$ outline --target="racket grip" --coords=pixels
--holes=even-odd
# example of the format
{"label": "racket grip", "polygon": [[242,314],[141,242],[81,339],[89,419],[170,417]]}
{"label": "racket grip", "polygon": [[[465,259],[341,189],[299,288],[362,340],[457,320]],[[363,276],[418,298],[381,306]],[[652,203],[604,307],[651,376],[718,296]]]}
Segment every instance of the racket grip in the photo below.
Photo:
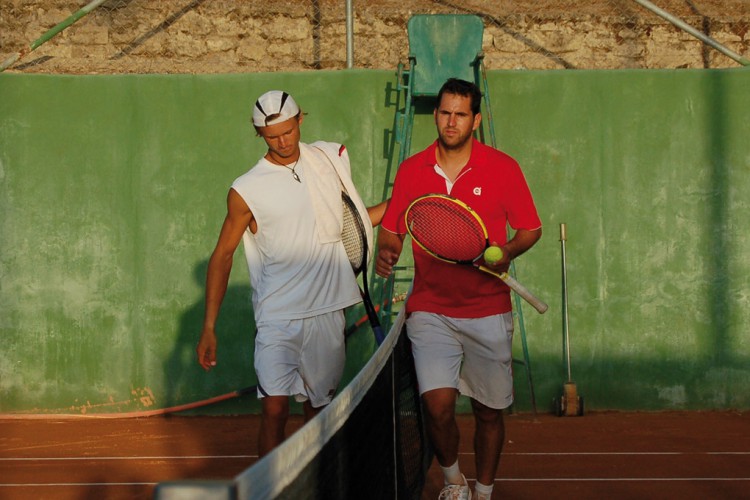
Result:
{"label": "racket grip", "polygon": [[506,284],[531,305],[541,314],[545,313],[548,309],[548,305],[539,299],[526,288],[506,272],[505,272],[500,276]]}
{"label": "racket grip", "polygon": [[376,343],[379,347],[383,342],[385,340],[385,336],[380,325],[373,327],[373,332],[376,342]]}
{"label": "racket grip", "polygon": [[533,294],[524,286],[506,272],[501,273],[497,273],[484,266],[480,266],[480,270],[496,276],[502,280],[516,293],[525,300],[541,314],[545,313],[548,309],[548,305],[542,301]]}

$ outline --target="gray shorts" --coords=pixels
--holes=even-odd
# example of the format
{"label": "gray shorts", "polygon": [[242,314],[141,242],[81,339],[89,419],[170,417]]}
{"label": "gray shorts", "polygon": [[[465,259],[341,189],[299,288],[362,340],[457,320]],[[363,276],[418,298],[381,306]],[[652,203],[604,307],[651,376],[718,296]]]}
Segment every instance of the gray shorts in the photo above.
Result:
{"label": "gray shorts", "polygon": [[343,310],[333,312],[299,320],[287,320],[264,324],[258,328],[255,344],[255,369],[258,380],[258,397],[271,396],[294,396],[298,403],[309,400],[313,407],[319,407],[330,403],[337,389],[343,373],[345,362],[345,345],[344,338],[345,318]]}
{"label": "gray shorts", "polygon": [[462,394],[478,401],[486,406],[497,409],[507,408],[513,401],[512,355],[513,317],[511,312],[480,318],[452,318],[437,314],[424,312],[414,312],[406,320],[407,333],[412,344],[417,374],[421,393],[440,388],[456,388]]}

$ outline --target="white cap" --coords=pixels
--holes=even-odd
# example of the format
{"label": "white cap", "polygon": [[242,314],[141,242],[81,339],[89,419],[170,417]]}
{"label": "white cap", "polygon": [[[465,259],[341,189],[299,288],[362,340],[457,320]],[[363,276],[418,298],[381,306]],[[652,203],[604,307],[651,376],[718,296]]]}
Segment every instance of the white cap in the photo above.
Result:
{"label": "white cap", "polygon": [[[298,115],[301,110],[291,95],[283,91],[273,90],[264,94],[258,98],[253,109],[253,124],[258,127],[263,127],[283,122]],[[277,114],[280,115],[272,120],[267,122],[266,117]]]}

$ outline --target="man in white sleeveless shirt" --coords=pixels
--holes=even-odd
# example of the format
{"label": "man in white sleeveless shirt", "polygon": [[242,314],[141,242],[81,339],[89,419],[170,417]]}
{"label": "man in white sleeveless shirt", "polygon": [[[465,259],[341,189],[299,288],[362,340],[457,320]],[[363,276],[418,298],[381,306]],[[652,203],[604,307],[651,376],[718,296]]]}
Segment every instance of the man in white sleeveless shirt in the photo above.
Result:
{"label": "man in white sleeveless shirt", "polygon": [[234,181],[228,195],[226,216],[208,266],[204,323],[197,351],[199,363],[206,371],[215,366],[217,342],[215,325],[226,289],[236,248],[243,241],[252,287],[252,301],[257,329],[255,345],[255,368],[258,379],[258,396],[263,404],[259,438],[259,455],[264,455],[284,440],[290,397],[302,402],[305,420],[309,420],[331,401],[342,376],[344,365],[344,309],[362,300],[341,239],[341,190],[343,185],[355,201],[363,218],[368,216],[374,226],[380,223],[386,202],[366,209],[352,184],[348,154],[342,145],[323,142],[308,144],[300,143],[300,126],[304,117],[295,100],[286,92],[273,90],[259,97],[253,109],[253,123],[257,133],[266,143],[268,151],[252,169]]}

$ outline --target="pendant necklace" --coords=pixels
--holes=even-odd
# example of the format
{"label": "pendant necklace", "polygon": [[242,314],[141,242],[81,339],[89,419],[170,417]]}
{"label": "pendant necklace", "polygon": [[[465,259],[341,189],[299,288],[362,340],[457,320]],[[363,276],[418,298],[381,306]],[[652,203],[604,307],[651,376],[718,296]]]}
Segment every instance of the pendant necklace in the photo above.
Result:
{"label": "pendant necklace", "polygon": [[301,183],[301,180],[299,176],[295,170],[297,164],[299,160],[299,156],[297,159],[291,167],[288,165],[281,165],[283,166],[291,171],[292,176],[297,182]]}

